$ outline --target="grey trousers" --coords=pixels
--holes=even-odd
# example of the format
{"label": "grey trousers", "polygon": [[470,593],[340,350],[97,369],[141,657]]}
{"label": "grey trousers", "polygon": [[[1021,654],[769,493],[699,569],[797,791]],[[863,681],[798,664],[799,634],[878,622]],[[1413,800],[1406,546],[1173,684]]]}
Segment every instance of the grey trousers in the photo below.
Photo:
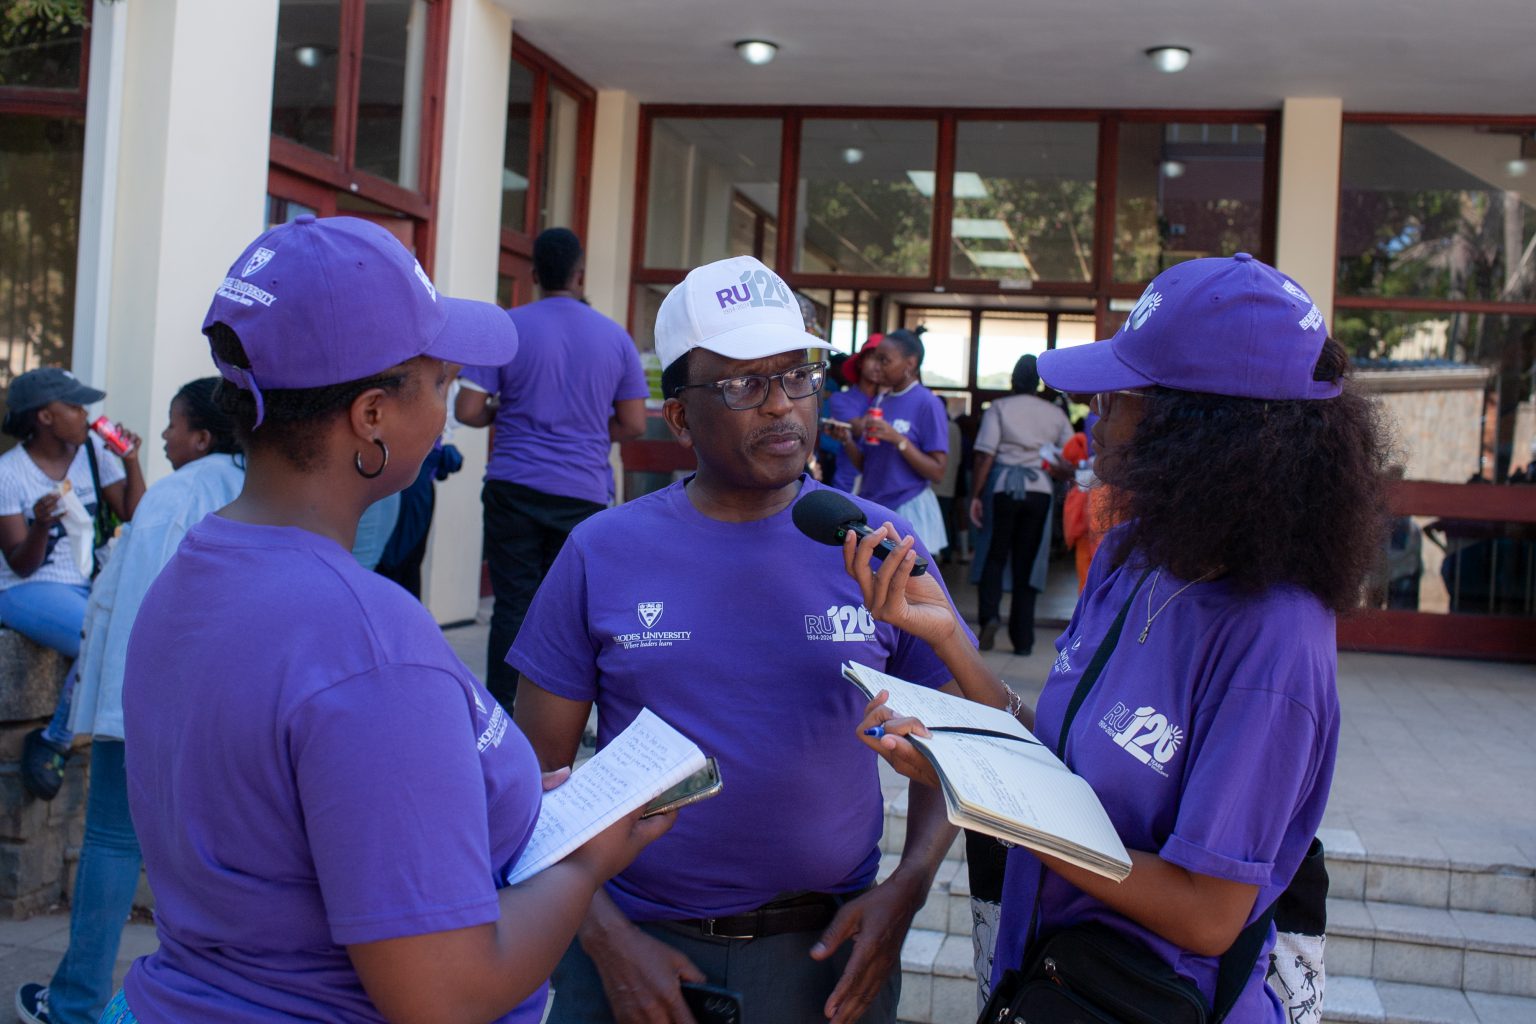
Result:
{"label": "grey trousers", "polygon": [[[808,953],[821,934],[818,930],[748,940],[708,938],[693,930],[658,922],[639,925],[644,932],[684,953],[707,976],[708,982],[741,993],[743,1024],[825,1024],[824,1005],[851,957],[852,941],[845,942],[829,961],[813,961]],[[553,974],[553,1005],[546,1024],[611,1024],[613,1017],[594,963],[585,953],[577,940],[573,942]],[[897,967],[860,1020],[860,1024],[895,1024],[900,991],[900,971]]]}

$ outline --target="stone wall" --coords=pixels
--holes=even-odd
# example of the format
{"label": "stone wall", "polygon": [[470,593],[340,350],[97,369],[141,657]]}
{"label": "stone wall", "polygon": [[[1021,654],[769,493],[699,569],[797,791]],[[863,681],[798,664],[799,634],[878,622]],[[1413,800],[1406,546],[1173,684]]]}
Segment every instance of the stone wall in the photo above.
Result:
{"label": "stone wall", "polygon": [[0,628],[0,917],[21,918],[66,900],[66,884],[82,845],[89,757],[85,748],[70,759],[62,789],[54,801],[41,801],[30,795],[21,783],[19,764],[25,734],[47,723],[53,712],[68,661],[59,653],[39,646],[12,631]]}

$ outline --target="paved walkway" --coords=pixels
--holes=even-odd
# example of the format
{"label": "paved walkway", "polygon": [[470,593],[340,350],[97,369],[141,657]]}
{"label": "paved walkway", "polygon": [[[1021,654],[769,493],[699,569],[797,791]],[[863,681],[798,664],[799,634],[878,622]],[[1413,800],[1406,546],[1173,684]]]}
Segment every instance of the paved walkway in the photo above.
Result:
{"label": "paved walkway", "polygon": [[[1340,690],[1343,718],[1338,766],[1325,825],[1332,845],[1356,841],[1371,854],[1388,853],[1411,860],[1472,862],[1536,867],[1536,670],[1532,666],[1346,653],[1340,657]],[[67,941],[67,916],[61,912],[21,922],[0,922],[0,999],[8,999],[21,982],[48,980]],[[1036,693],[1055,656],[1043,627],[1032,658],[1015,657],[1004,647],[987,655],[988,663],[1019,690]],[[489,607],[485,606],[478,624],[448,631],[447,638],[472,670],[483,671]],[[125,935],[119,969],[155,947],[153,931],[149,925],[132,924]],[[961,610],[974,610],[974,589],[961,585],[955,595]]]}

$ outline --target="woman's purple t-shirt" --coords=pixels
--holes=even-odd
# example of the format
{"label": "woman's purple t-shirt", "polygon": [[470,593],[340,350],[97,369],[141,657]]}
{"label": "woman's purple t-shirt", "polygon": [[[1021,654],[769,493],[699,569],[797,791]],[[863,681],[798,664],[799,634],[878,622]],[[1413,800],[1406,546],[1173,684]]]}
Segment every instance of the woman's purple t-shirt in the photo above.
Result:
{"label": "woman's purple t-shirt", "polygon": [[[1132,602],[1120,641],[1075,718],[1065,752],[1068,765],[1093,786],[1128,849],[1152,852],[1192,872],[1259,887],[1248,921],[1256,920],[1288,885],[1321,823],[1333,772],[1339,726],[1334,618],[1313,595],[1294,587],[1276,587],[1255,596],[1239,595],[1223,580],[1195,584],[1168,601],[1186,582],[1163,572],[1150,596],[1155,617],[1144,644],[1137,641],[1146,625],[1150,575]],[[1135,563],[1109,568],[1122,527],[1100,545],[1071,623],[1056,643],[1058,654],[1037,707],[1036,735],[1054,750],[1069,701],[1095,651],[1146,570]],[[1040,903],[1040,934],[1087,921],[1098,921],[1139,940],[1213,999],[1218,959],[1184,951],[1107,907],[1048,870]],[[1020,964],[1040,871],[1039,860],[1022,847],[1009,851],[993,978]],[[1272,935],[1229,1019],[1250,1024],[1279,1024],[1281,1007],[1263,983]]]}
{"label": "woman's purple t-shirt", "polygon": [[[913,384],[905,392],[886,394],[879,402],[885,421],[923,453],[948,452],[948,423],[943,402],[922,384]],[[898,509],[933,484],[913,469],[895,443],[882,441],[878,444],[862,444],[863,457],[861,497],[893,509]]]}
{"label": "woman's purple t-shirt", "polygon": [[[295,1019],[380,1022],[347,954],[345,946],[485,924],[500,917],[493,872],[522,852],[540,808],[541,786],[536,761],[523,735],[450,649],[427,611],[395,583],[362,569],[340,545],[302,529],[245,525],[213,514],[194,527],[148,592],[131,635],[123,690],[130,804],[155,898],[159,950],[133,964],[125,981],[128,1002],[140,1019],[192,1021]],[[502,1021],[536,1022],[546,1001],[543,988]]]}

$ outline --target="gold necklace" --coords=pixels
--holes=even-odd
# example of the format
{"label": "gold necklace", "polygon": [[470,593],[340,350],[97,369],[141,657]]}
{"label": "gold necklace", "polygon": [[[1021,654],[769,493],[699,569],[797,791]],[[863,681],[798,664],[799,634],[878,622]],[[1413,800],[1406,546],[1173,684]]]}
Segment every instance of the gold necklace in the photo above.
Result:
{"label": "gold necklace", "polygon": [[1174,599],[1190,587],[1213,577],[1217,570],[1211,570],[1200,577],[1187,583],[1176,591],[1159,606],[1155,612],[1152,609],[1152,601],[1161,570],[1155,572],[1149,592],[1147,604],[1147,616],[1146,623],[1138,639],[1138,643],[1143,644],[1147,641],[1151,627],[1155,618],[1163,612]]}

